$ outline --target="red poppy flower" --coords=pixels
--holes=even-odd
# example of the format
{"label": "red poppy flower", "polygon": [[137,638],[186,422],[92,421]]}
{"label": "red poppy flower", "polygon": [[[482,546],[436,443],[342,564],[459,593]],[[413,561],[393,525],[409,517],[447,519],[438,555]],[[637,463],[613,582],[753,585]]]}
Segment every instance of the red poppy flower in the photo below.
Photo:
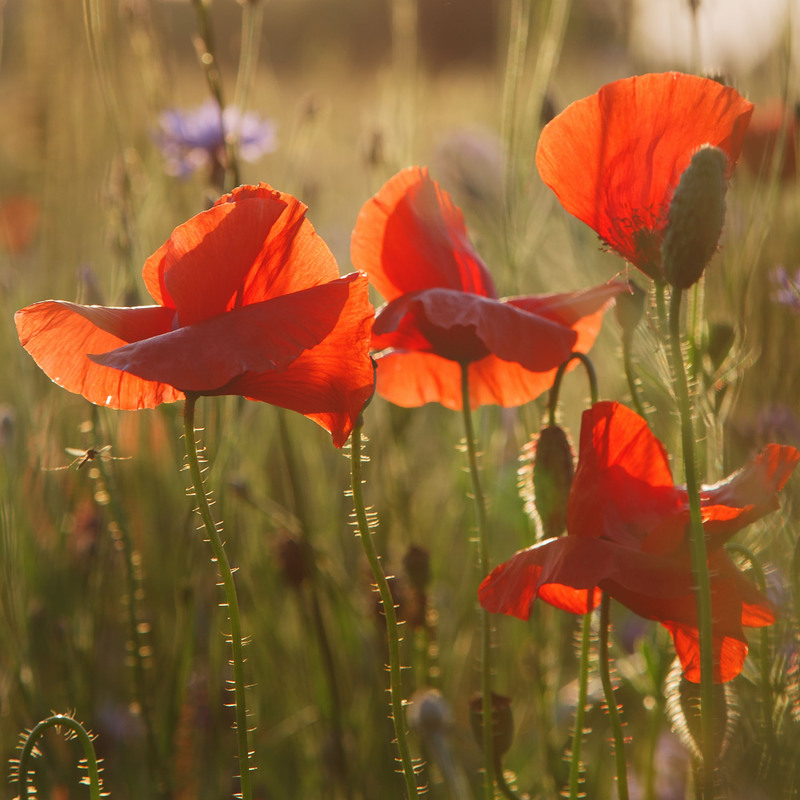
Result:
{"label": "red poppy flower", "polygon": [[651,278],[662,281],[661,250],[672,194],[695,151],[705,143],[720,148],[728,157],[728,176],[732,173],[753,107],[733,89],[709,79],[674,72],[633,77],[607,84],[596,94],[574,102],[542,129],[535,159],[542,179],[553,190],[566,210],[593,228],[606,244]]}
{"label": "red poppy flower", "polygon": [[[536,597],[572,613],[584,613],[598,605],[603,590],[642,617],[659,621],[671,634],[687,679],[697,682],[700,676],[697,616],[687,535],[689,520],[687,489],[674,485],[665,449],[639,415],[615,402],[600,402],[584,413],[578,465],[568,501],[567,536],[548,539],[515,555],[488,575],[478,591],[481,604],[488,610],[527,619]],[[742,626],[764,626],[774,622],[775,608],[738,570],[721,545],[737,531],[778,507],[778,496],[800,457],[796,448],[769,444],[742,470],[721,483],[701,490],[701,503],[711,577],[713,624],[714,678],[718,683],[730,680],[740,673],[748,649]]]}
{"label": "red poppy flower", "polygon": [[375,287],[388,302],[377,314],[371,347],[380,352],[376,391],[395,405],[410,407],[436,401],[449,408],[461,409],[461,364],[469,364],[470,406],[493,403],[509,407],[529,402],[551,386],[558,366],[575,350],[586,352],[593,344],[612,298],[626,287],[616,282],[573,293],[498,299],[492,278],[470,243],[460,209],[422,167],[411,167],[394,176],[361,210],[352,236],[351,251],[353,264],[366,272]]}
{"label": "red poppy flower", "polygon": [[173,231],[171,237],[146,261],[142,277],[157,306],[110,308],[49,300],[22,309],[15,316],[20,341],[47,375],[59,385],[95,403],[119,409],[141,409],[182,399],[186,391],[212,395],[239,395],[290,409],[313,419],[332,434],[335,445],[342,447],[373,388],[373,368],[367,352],[374,311],[369,301],[366,275],[354,273],[341,278],[333,255],[305,217],[306,207],[294,198],[263,185],[240,187]]}

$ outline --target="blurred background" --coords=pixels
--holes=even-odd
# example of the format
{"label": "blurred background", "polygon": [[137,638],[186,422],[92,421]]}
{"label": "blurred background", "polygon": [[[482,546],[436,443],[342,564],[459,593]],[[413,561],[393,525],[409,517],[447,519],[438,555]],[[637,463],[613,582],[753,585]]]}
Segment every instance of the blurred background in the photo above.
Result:
{"label": "blurred background", "polygon": [[[11,759],[20,733],[52,710],[72,709],[95,733],[113,798],[151,797],[165,773],[180,799],[230,797],[235,748],[224,691],[227,657],[212,563],[196,530],[181,468],[180,408],[112,414],[51,385],[19,345],[12,320],[14,310],[46,297],[119,306],[149,303],[140,275],[142,263],[176,227],[221,194],[225,155],[200,109],[212,96],[204,53],[210,52],[225,106],[241,101],[240,181],[264,181],[305,201],[310,219],[348,273],[350,234],[360,207],[395,171],[424,163],[463,209],[474,242],[504,295],[575,290],[628,272],[619,258],[603,252],[593,233],[567,216],[538,178],[533,160],[539,130],[559,109],[612,80],[648,71],[677,69],[721,77],[756,103],[753,132],[731,189],[724,241],[697,302],[704,312],[698,413],[709,428],[706,480],[718,480],[767,440],[800,445],[797,309],[776,297],[778,267],[792,279],[800,264],[800,211],[795,165],[800,10],[795,0],[299,0],[0,0],[0,705],[0,761]],[[349,519],[348,461],[312,423],[265,406],[229,398],[202,402],[212,487],[240,583],[254,689],[249,702],[257,724],[258,797],[400,798],[385,691],[383,624]],[[451,757],[468,785],[480,786],[480,758],[469,728],[468,698],[478,687],[474,525],[458,415],[434,406],[405,411],[376,400],[369,410],[367,496],[382,520],[375,539],[403,604],[407,693],[432,687],[442,694]],[[552,798],[563,784],[575,694],[574,619],[545,606],[530,621],[497,620],[497,687],[513,699],[515,738],[505,763],[523,795]],[[672,655],[661,633],[618,610],[618,677],[630,730],[643,732],[630,758],[643,786],[653,768],[664,785],[648,797],[683,798],[666,776],[687,774],[686,757],[663,716],[663,682]],[[517,487],[520,448],[539,427],[545,399],[518,410],[483,409],[478,417],[495,564],[536,540],[538,523],[525,515]],[[43,744],[38,777],[41,798],[78,798],[73,745],[53,736]],[[588,797],[611,797],[612,769],[600,696],[593,686],[586,774]],[[785,591],[795,536],[790,504],[778,521],[747,533],[774,566],[776,592]],[[610,313],[594,353],[603,397],[626,399],[617,324]],[[636,346],[646,401],[662,409],[671,395],[659,343],[646,331]],[[792,777],[779,789],[749,773],[745,758],[734,772],[743,797],[797,796]],[[561,416],[574,441],[587,394],[583,378],[567,378]],[[144,707],[133,686],[128,610],[135,602],[148,699]],[[107,446],[122,459],[76,468],[65,449]],[[429,758],[430,797],[450,797],[442,766]],[[671,448],[677,439],[672,415],[653,414],[656,431]],[[777,625],[776,641],[786,640],[775,670],[790,669],[791,634]],[[430,756],[424,730],[414,741],[418,756]],[[745,712],[754,686],[745,674],[741,702]]]}

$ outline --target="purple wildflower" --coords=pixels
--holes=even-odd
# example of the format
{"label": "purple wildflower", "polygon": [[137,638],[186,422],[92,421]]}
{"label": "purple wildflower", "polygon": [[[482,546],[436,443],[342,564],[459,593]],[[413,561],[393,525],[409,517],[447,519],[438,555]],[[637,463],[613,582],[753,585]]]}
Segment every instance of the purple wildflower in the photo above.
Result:
{"label": "purple wildflower", "polygon": [[275,124],[270,120],[262,120],[254,113],[241,113],[236,107],[227,107],[221,114],[218,104],[210,99],[198,107],[190,110],[171,109],[162,113],[159,120],[160,130],[155,133],[154,138],[166,158],[165,168],[168,174],[184,178],[205,167],[215,168],[224,163],[225,138],[232,135],[237,137],[239,158],[252,163],[265,153],[276,149],[276,135]]}
{"label": "purple wildflower", "polygon": [[778,266],[772,273],[772,279],[777,288],[773,295],[773,299],[780,303],[788,306],[797,313],[800,313],[800,268],[796,271],[794,277],[790,277],[786,270],[783,266]]}

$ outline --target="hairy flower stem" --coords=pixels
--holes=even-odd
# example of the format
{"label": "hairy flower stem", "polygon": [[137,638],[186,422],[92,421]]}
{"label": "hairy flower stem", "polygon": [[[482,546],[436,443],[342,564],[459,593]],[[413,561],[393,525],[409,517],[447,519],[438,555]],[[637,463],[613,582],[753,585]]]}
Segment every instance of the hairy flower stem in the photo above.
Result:
{"label": "hairy flower stem", "polygon": [[603,591],[600,612],[600,630],[598,655],[599,669],[614,740],[614,747],[617,775],[617,795],[620,800],[629,800],[624,738],[619,711],[617,706],[610,674],[609,638],[610,613],[609,615],[610,599],[608,594]]}
{"label": "hairy flower stem", "polygon": [[639,394],[632,358],[632,333],[624,332],[622,336],[622,343],[624,367],[629,390],[634,408],[641,417],[645,418],[645,412],[643,404]]}
{"label": "hairy flower stem", "polygon": [[697,609],[701,675],[700,686],[701,714],[701,750],[703,758],[703,800],[713,800],[715,756],[713,718],[714,689],[711,591],[705,537],[702,521],[700,501],[700,489],[696,470],[695,437],[690,403],[688,382],[682,353],[680,323],[682,290],[674,288],[671,295],[669,317],[670,345],[673,367],[673,376],[679,407],[681,426],[682,450],[690,514],[689,535],[693,577]]}
{"label": "hairy flower stem", "polygon": [[591,612],[587,612],[582,616],[581,650],[578,683],[578,696],[576,704],[575,718],[571,750],[569,784],[569,800],[578,800],[580,794],[581,772],[581,752],[583,739],[588,691],[588,682],[591,641]]}
{"label": "hairy flower stem", "polygon": [[87,771],[87,780],[91,800],[100,800],[104,796],[97,757],[92,742],[92,738],[79,721],[69,715],[55,714],[39,722],[26,736],[20,754],[17,772],[18,800],[26,800],[30,797],[28,775],[30,763],[35,754],[36,745],[39,739],[48,728],[68,729],[69,735],[78,739],[84,751],[85,767]]}
{"label": "hairy flower stem", "polygon": [[199,395],[187,391],[184,412],[184,433],[188,464],[195,496],[198,504],[197,510],[202,519],[204,528],[213,552],[213,559],[217,566],[226,601],[231,628],[230,639],[232,648],[233,684],[241,794],[242,800],[252,800],[251,775],[251,754],[248,743],[248,725],[245,693],[243,643],[237,592],[232,570],[217,526],[212,517],[208,496],[205,491],[198,455],[195,424],[195,406]]}
{"label": "hairy flower stem", "polygon": [[548,424],[552,426],[556,424],[556,409],[562,381],[569,364],[574,360],[580,361],[585,369],[589,383],[590,391],[590,401],[592,405],[597,404],[599,395],[596,371],[590,358],[585,354],[578,352],[573,352],[565,361],[560,364],[555,376],[549,395],[548,404]]}
{"label": "hairy flower stem", "polygon": [[362,437],[363,421],[359,418],[351,433],[351,487],[357,530],[382,602],[386,626],[389,656],[390,692],[392,717],[402,769],[406,784],[408,800],[419,798],[415,773],[408,742],[403,698],[400,654],[400,639],[394,602],[388,582],[375,549],[362,491]]}
{"label": "hairy flower stem", "polygon": [[[481,579],[489,574],[488,534],[488,524],[485,500],[481,485],[471,411],[469,384],[469,363],[461,363],[462,406],[465,430],[466,450],[468,458],[477,517],[479,568]],[[491,683],[491,623],[488,611],[482,607],[480,611],[481,627],[481,688],[482,710],[482,740],[485,776],[485,800],[494,800],[494,771],[492,713],[493,709]]]}

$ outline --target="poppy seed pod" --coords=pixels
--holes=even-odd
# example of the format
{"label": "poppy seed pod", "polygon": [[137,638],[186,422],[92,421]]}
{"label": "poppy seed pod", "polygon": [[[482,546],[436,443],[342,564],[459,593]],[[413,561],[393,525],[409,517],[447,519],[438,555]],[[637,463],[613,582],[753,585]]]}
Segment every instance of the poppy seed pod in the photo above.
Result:
{"label": "poppy seed pod", "polygon": [[[492,712],[492,737],[494,757],[497,763],[510,748],[513,741],[514,726],[510,698],[492,692],[491,696]],[[482,748],[483,742],[483,702],[480,694],[475,694],[469,702],[471,728],[476,741]]]}
{"label": "poppy seed pod", "polygon": [[669,206],[669,221],[662,247],[662,267],[667,282],[678,289],[687,289],[699,280],[717,247],[725,218],[726,173],[728,166],[727,156],[721,149],[705,144],[694,153],[689,165],[682,175]]}
{"label": "poppy seed pod", "polygon": [[568,499],[574,473],[573,451],[565,431],[560,426],[550,425],[540,430],[533,455],[532,482],[532,493],[533,505],[541,522],[545,539],[560,535],[566,528]]}

